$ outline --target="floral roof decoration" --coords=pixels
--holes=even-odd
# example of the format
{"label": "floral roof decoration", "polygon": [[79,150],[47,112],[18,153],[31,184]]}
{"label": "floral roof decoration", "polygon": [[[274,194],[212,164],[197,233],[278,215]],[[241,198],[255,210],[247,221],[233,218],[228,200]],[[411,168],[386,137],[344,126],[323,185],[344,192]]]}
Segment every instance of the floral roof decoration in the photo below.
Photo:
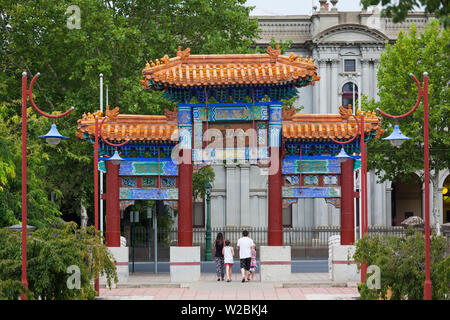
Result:
{"label": "floral roof decoration", "polygon": [[182,51],[180,46],[176,57],[169,58],[166,54],[163,58],[148,62],[142,72],[144,78],[141,82],[143,89],[162,90],[170,86],[181,87],[220,86],[253,85],[278,85],[290,83],[297,87],[313,84],[321,78],[317,74],[317,68],[310,57],[297,56],[292,53],[288,56],[282,56],[278,46],[275,50],[269,46],[266,54],[222,54],[200,55],[191,55],[189,47]]}

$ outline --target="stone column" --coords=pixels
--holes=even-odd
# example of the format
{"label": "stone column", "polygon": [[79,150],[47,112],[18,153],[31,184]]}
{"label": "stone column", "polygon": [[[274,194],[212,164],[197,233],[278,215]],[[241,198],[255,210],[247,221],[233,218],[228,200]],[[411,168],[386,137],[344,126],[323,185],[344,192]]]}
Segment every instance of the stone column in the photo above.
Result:
{"label": "stone column", "polygon": [[240,224],[239,210],[238,201],[238,194],[239,190],[235,190],[238,184],[236,180],[236,164],[225,164],[226,172],[226,220],[228,226],[239,226]]}
{"label": "stone column", "polygon": [[374,60],[374,87],[373,85],[374,95],[375,101],[379,101],[378,93],[378,89],[377,84],[378,84],[377,75],[377,68],[379,64],[379,60]]}
{"label": "stone column", "polygon": [[392,226],[392,187],[386,187],[386,195],[385,200],[386,210],[385,215],[386,213],[386,226]]}
{"label": "stone column", "polygon": [[362,73],[361,75],[362,79],[362,83],[361,84],[362,88],[359,88],[359,94],[363,93],[364,94],[368,96],[369,96],[370,84],[370,76],[369,61],[367,60],[361,59]]}
{"label": "stone column", "polygon": [[340,102],[338,100],[338,79],[337,81],[338,75],[338,69],[339,59],[333,59],[331,62],[331,89],[330,93],[331,97],[331,104],[329,108],[328,113],[338,113],[339,111]]}
{"label": "stone column", "polygon": [[324,60],[319,60],[319,67],[318,74],[320,74],[321,78],[319,82],[318,81],[320,91],[319,102],[319,114],[323,114],[327,113],[327,98],[329,93],[327,90],[327,74],[326,70],[327,62]]}
{"label": "stone column", "polygon": [[241,199],[240,204],[240,208],[241,216],[240,214],[241,221],[241,225],[246,226],[250,226],[250,215],[252,214],[250,211],[250,203],[249,182],[250,182],[249,178],[250,164],[240,164],[240,195]]}

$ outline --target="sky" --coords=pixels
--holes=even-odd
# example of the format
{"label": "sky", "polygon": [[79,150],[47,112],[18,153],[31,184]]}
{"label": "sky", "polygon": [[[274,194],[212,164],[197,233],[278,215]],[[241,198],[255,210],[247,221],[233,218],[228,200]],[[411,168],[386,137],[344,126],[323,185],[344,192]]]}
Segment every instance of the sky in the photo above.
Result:
{"label": "sky", "polygon": [[[320,8],[319,0],[247,0],[246,4],[250,6],[257,6],[252,12],[251,15],[311,15],[313,6]],[[363,8],[359,0],[338,0],[337,7],[339,11],[359,11]],[[423,11],[424,9],[421,5],[417,8],[414,8],[413,11]],[[330,9],[332,5],[328,0]],[[379,6],[380,10],[382,8],[380,4]]]}
{"label": "sky", "polygon": [[[252,11],[251,15],[310,15],[312,12],[312,6],[320,7],[319,0],[247,0],[247,5],[252,6],[256,6],[256,8]],[[360,11],[362,7],[360,4],[360,0],[339,0],[337,4],[338,11]],[[328,6],[332,7],[331,2]]]}

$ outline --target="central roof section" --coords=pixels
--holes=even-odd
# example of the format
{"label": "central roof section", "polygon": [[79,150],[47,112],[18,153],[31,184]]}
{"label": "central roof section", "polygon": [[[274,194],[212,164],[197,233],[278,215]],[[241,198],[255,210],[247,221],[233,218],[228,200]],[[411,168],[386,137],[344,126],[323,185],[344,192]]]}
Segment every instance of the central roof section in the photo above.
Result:
{"label": "central roof section", "polygon": [[144,77],[141,84],[144,89],[161,90],[171,87],[185,88],[213,86],[238,86],[282,85],[291,84],[295,87],[300,87],[312,84],[321,78],[317,75],[317,68],[313,63],[312,58],[306,57],[305,59],[292,54],[288,57],[282,56],[278,46],[275,50],[269,46],[266,54],[223,54],[201,55],[190,55],[189,47],[182,52],[180,46],[176,57],[170,59],[167,55],[155,62],[148,62],[142,72]]}

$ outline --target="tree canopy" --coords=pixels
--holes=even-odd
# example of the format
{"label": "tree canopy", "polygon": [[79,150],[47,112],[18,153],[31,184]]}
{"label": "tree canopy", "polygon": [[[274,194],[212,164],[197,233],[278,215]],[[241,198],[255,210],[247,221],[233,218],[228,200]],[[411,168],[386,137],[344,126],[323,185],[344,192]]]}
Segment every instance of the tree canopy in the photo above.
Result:
{"label": "tree canopy", "polygon": [[409,12],[416,8],[416,10],[420,6],[424,7],[425,12],[430,14],[434,14],[445,26],[448,26],[450,22],[449,9],[449,0],[403,0],[399,1],[385,0],[361,0],[361,3],[366,10],[369,5],[378,5],[381,3],[384,7],[382,11],[387,17],[392,17],[394,22],[401,22],[405,20]]}
{"label": "tree canopy", "polygon": [[[89,179],[92,168],[92,145],[75,138],[77,120],[85,113],[99,110],[99,74],[104,73],[104,83],[109,89],[109,105],[120,107],[120,113],[161,114],[165,108],[173,109],[174,104],[163,98],[161,92],[145,92],[140,88],[141,71],[146,61],[162,57],[166,54],[175,57],[178,46],[191,48],[191,53],[246,53],[258,34],[257,20],[249,18],[251,7],[244,7],[246,0],[158,0],[150,1],[64,0],[60,1],[40,0],[31,2],[22,0],[0,0],[0,104],[1,108],[0,127],[11,134],[0,140],[0,151],[8,146],[10,152],[0,152],[0,186],[6,190],[0,196],[0,207],[9,214],[0,218],[0,227],[16,222],[20,215],[20,81],[22,72],[27,71],[30,78],[37,73],[41,73],[33,90],[36,104],[47,112],[62,112],[75,105],[75,110],[69,115],[57,121],[59,132],[71,138],[55,147],[46,146],[36,137],[47,132],[51,122],[33,111],[29,111],[28,151],[29,201],[36,201],[36,206],[31,205],[28,211],[31,216],[66,214],[78,214],[82,200],[92,214],[93,192],[93,179]],[[73,12],[67,9],[75,4],[80,10],[80,28],[68,28],[67,21],[72,21]],[[49,198],[52,191],[55,195],[53,201]],[[30,224],[37,223],[31,219]]]}
{"label": "tree canopy", "polygon": [[[423,87],[423,73],[428,71],[429,81],[429,105],[430,169],[434,171],[431,176],[436,176],[437,171],[450,167],[450,159],[449,155],[450,137],[447,132],[450,125],[450,90],[448,86],[450,70],[450,62],[446,45],[450,40],[450,31],[446,29],[440,29],[439,24],[435,19],[425,27],[422,34],[418,37],[416,28],[412,24],[409,34],[399,33],[397,42],[393,45],[387,44],[385,50],[382,54],[377,73],[379,102],[363,100],[361,105],[370,110],[374,110],[378,107],[389,114],[396,115],[403,114],[410,110],[415,104],[418,96],[417,87],[410,74],[414,74]],[[374,168],[382,181],[389,180],[394,181],[396,177],[423,170],[423,144],[424,140],[423,129],[423,97],[417,110],[407,117],[398,120],[401,131],[412,139],[407,141],[399,148],[392,147],[389,142],[378,139],[368,144],[368,166]],[[383,117],[382,124],[387,136],[392,130],[395,120]]]}

